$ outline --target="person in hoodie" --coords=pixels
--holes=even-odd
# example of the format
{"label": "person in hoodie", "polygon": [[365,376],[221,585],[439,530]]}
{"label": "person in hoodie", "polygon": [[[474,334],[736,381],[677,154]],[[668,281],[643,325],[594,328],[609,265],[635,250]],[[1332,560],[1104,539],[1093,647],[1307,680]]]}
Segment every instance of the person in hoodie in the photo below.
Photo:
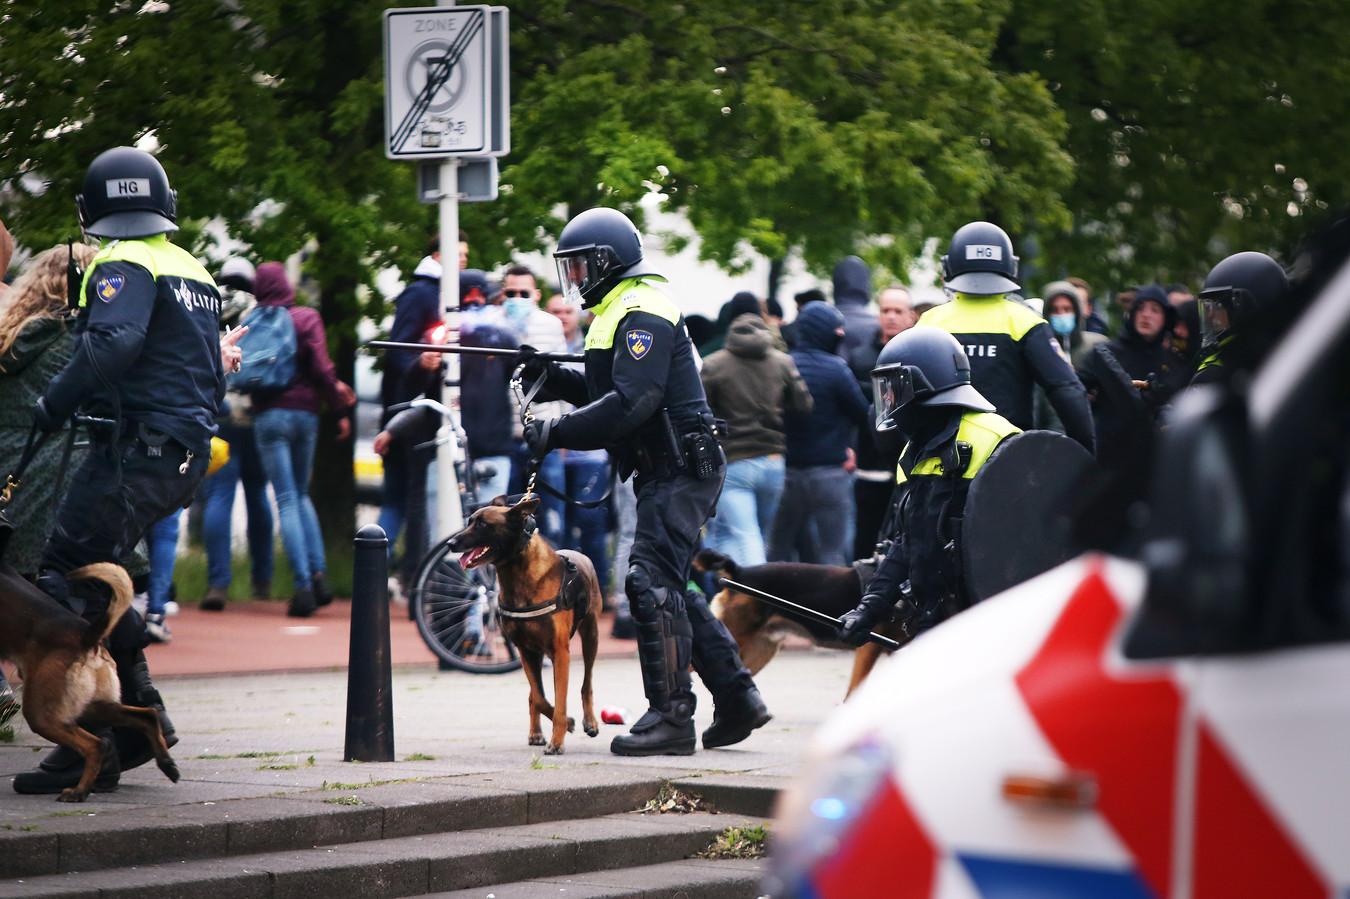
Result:
{"label": "person in hoodie", "polygon": [[712,414],[728,422],[723,446],[728,462],[726,478],[715,516],[709,521],[709,544],[744,566],[763,564],[767,559],[765,539],[771,532],[784,485],[786,436],[783,421],[785,411],[803,417],[813,412],[813,398],[790,356],[774,348],[771,330],[761,314],[748,312],[736,317],[728,330],[723,347],[706,358],[700,375]]}
{"label": "person in hoodie", "polygon": [[1060,280],[1047,285],[1043,294],[1044,316],[1060,346],[1075,368],[1080,368],[1094,346],[1107,340],[1107,335],[1098,332],[1086,330],[1087,311],[1080,293],[1070,281]]}
{"label": "person in hoodie", "polygon": [[[438,237],[432,237],[427,255],[419,262],[408,284],[395,300],[395,312],[389,336],[390,341],[418,343],[442,320],[440,289],[442,269]],[[382,461],[381,512],[377,523],[387,535],[391,554],[399,534],[405,525],[411,503],[420,501],[409,482],[416,480],[415,468],[425,471],[427,462],[413,450],[416,444],[402,439],[393,439]],[[408,350],[389,350],[384,353],[381,389],[382,413],[380,423],[382,429],[399,410],[394,408],[415,398],[420,391],[415,390],[420,353]],[[426,495],[424,486],[419,496]]]}
{"label": "person in hoodie", "polygon": [[[0,455],[14,465],[22,455],[31,431],[33,406],[47,384],[70,360],[73,343],[69,325],[70,308],[67,299],[67,265],[72,251],[78,265],[86,267],[97,249],[87,244],[59,245],[40,254],[7,292],[0,292]],[[37,578],[44,540],[51,531],[59,501],[67,433],[58,433],[38,450],[3,513],[15,527],[6,543],[0,544],[0,557],[28,580]],[[19,712],[19,705],[0,671],[0,726]],[[83,444],[73,450],[67,465],[79,466],[88,447]]]}
{"label": "person in hoodie", "polygon": [[758,298],[750,291],[738,291],[735,295],[720,307],[713,336],[701,342],[695,341],[700,356],[705,358],[723,348],[731,323],[742,315],[749,313],[762,314],[762,307]]}
{"label": "person in hoodie", "polygon": [[1135,460],[1149,454],[1160,411],[1188,381],[1191,367],[1166,341],[1177,315],[1161,285],[1149,285],[1138,289],[1119,336],[1095,347],[1079,373],[1093,398],[1093,416],[1099,440],[1099,462],[1106,471],[1120,471],[1133,465]]}
{"label": "person in hoodie", "polygon": [[846,362],[836,354],[844,337],[845,319],[840,310],[822,302],[808,302],[797,317],[796,346],[791,355],[813,398],[813,411],[807,415],[789,414],[786,420],[786,466],[784,492],[769,540],[772,560],[797,561],[843,566],[850,562],[853,507],[852,476],[846,466],[852,457],[860,429],[869,427],[868,403]]}
{"label": "person in hoodie", "polygon": [[855,352],[873,341],[879,326],[878,315],[869,309],[871,298],[871,275],[867,265],[859,257],[850,255],[837,263],[833,271],[833,295],[835,307],[842,313],[844,321],[844,336],[837,353],[846,360],[852,359]]}
{"label": "person in hoodie", "polygon": [[339,380],[327,350],[324,326],[317,309],[295,305],[295,292],[281,262],[266,262],[256,268],[255,295],[258,306],[287,306],[296,331],[297,344],[296,377],[279,395],[254,395],[255,436],[262,465],[275,494],[282,538],[296,589],[286,613],[292,617],[307,617],[332,600],[325,577],[326,562],[321,528],[308,491],[317,437],[320,411],[324,400],[332,410],[343,416],[338,422],[338,439],[349,439],[352,425],[346,416],[356,403],[353,388]]}

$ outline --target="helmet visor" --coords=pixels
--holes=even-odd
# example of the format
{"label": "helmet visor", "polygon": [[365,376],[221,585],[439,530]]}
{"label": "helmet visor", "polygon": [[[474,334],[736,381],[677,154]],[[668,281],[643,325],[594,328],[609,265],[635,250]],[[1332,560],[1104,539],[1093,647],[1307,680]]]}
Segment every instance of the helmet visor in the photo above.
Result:
{"label": "helmet visor", "polygon": [[1244,291],[1229,287],[1221,287],[1202,291],[1199,298],[1200,305],[1203,342],[1207,344],[1217,342],[1228,330],[1234,322],[1234,313],[1241,309]]}
{"label": "helmet visor", "polygon": [[599,300],[594,294],[608,270],[610,251],[608,247],[589,246],[554,254],[557,268],[561,293],[571,302],[581,303],[585,300]]}
{"label": "helmet visor", "polygon": [[872,374],[874,395],[875,427],[877,431],[888,431],[895,427],[894,414],[917,397],[933,393],[933,387],[921,370],[916,367],[902,365],[875,370]]}

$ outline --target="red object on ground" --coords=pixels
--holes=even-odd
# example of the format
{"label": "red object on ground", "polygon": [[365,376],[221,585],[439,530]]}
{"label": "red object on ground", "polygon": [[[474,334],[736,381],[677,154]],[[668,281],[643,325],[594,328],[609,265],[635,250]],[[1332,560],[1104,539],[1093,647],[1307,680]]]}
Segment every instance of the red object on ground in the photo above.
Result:
{"label": "red object on ground", "polygon": [[614,707],[604,707],[601,711],[601,719],[603,723],[621,725],[627,723],[630,714],[628,710]]}

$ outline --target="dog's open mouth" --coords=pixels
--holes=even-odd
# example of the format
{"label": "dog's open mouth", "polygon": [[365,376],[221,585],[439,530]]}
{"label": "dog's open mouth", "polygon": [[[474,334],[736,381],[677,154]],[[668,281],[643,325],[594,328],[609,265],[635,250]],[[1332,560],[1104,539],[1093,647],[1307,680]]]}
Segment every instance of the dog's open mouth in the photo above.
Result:
{"label": "dog's open mouth", "polygon": [[483,562],[483,557],[487,555],[488,551],[488,546],[477,546],[468,550],[461,555],[459,562],[461,568],[467,570],[477,566]]}

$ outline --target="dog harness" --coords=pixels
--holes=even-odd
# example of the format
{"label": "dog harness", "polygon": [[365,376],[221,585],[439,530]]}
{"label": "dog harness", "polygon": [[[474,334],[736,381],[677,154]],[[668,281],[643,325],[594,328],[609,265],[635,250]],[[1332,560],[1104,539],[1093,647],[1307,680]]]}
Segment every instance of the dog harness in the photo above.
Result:
{"label": "dog harness", "polygon": [[517,609],[511,609],[499,605],[498,612],[502,617],[510,619],[529,619],[551,614],[558,610],[569,610],[575,608],[576,586],[579,582],[579,569],[569,558],[559,555],[560,560],[563,564],[562,578],[558,594],[552,599],[540,603],[536,603]]}

